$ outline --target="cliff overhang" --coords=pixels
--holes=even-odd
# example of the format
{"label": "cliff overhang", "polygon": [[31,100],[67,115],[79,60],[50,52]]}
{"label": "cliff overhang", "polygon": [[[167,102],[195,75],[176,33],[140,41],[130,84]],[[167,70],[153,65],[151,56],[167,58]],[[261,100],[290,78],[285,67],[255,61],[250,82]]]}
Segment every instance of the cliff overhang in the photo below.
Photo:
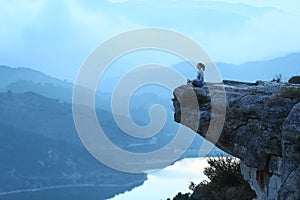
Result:
{"label": "cliff overhang", "polygon": [[[180,86],[174,90],[174,103],[175,112],[174,117],[175,121],[189,127],[224,151],[232,155],[241,159],[241,169],[244,177],[255,191],[257,195],[258,199],[299,199],[300,197],[300,166],[299,153],[296,147],[296,142],[300,137],[300,85],[283,83],[267,82],[245,83],[225,80],[223,84],[217,83],[208,84],[202,88],[198,88],[187,85]],[[219,134],[207,132],[214,123],[221,123],[222,127]],[[197,105],[190,100],[197,97]],[[217,128],[216,132],[221,128]]]}

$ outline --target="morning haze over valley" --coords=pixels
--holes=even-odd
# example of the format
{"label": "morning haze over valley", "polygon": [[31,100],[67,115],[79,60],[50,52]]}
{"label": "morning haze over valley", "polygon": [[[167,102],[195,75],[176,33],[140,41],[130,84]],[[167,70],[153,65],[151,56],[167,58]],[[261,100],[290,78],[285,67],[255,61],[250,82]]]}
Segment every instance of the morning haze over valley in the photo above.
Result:
{"label": "morning haze over valley", "polygon": [[[24,0],[18,1],[0,2],[0,119],[0,200],[51,200],[55,199],[128,200],[142,199],[151,200],[169,199],[178,200],[216,200],[223,199],[296,200],[300,198],[300,164],[300,46],[299,33],[300,3],[296,0],[281,1],[237,0],[199,0],[179,1],[107,0],[75,1]],[[204,85],[198,86],[190,83],[204,78]],[[206,66],[200,70],[197,64],[202,63]]]}

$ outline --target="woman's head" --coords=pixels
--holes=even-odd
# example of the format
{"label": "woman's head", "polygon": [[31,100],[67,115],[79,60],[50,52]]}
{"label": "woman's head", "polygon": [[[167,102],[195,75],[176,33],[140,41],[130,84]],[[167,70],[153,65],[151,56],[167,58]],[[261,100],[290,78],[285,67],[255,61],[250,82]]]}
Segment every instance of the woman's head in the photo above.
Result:
{"label": "woman's head", "polygon": [[203,69],[201,70],[205,71],[205,65],[202,63],[198,63],[197,65],[197,69],[199,70]]}

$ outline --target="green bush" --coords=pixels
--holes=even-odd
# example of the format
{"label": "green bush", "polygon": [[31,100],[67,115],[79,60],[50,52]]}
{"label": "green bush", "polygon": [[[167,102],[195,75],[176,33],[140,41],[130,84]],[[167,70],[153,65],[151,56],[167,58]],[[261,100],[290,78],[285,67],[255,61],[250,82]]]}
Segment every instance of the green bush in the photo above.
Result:
{"label": "green bush", "polygon": [[287,88],[283,88],[281,91],[281,96],[285,98],[296,99],[300,99],[300,88],[294,87],[289,87]]}
{"label": "green bush", "polygon": [[293,76],[293,77],[289,79],[288,83],[295,84],[300,84],[300,76]]}
{"label": "green bush", "polygon": [[180,192],[172,199],[175,200],[187,200],[191,199],[189,198],[190,194],[188,193],[183,194]]}
{"label": "green bush", "polygon": [[203,181],[196,186],[192,181],[189,187],[193,192],[191,195],[186,194],[182,195],[180,192],[173,200],[228,200],[236,199],[241,200],[251,200],[256,196],[254,191],[250,187],[248,183],[243,178],[240,171],[240,163],[238,159],[227,157],[219,157],[217,158],[212,158],[208,159],[209,167],[205,168],[204,173],[209,179],[209,181]]}

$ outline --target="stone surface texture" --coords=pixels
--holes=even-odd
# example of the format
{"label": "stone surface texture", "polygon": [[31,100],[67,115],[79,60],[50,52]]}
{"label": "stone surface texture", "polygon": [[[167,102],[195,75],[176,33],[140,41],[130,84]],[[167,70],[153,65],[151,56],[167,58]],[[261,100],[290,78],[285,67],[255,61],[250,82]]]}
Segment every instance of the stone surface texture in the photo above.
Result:
{"label": "stone surface texture", "polygon": [[[176,122],[180,123],[192,129],[224,151],[232,155],[241,159],[241,171],[243,175],[257,195],[257,199],[284,200],[295,200],[300,199],[300,163],[299,148],[296,143],[300,136],[300,85],[283,83],[267,82],[246,83],[233,81],[224,81],[224,84],[211,83],[201,88],[197,88],[187,85],[180,86],[174,90],[174,98],[173,102],[175,110],[174,118]],[[207,133],[208,127],[212,126],[212,131],[217,119],[221,120],[225,118],[224,125],[219,134],[211,132]],[[191,99],[197,97],[197,103]],[[225,99],[221,96],[226,94]]]}

